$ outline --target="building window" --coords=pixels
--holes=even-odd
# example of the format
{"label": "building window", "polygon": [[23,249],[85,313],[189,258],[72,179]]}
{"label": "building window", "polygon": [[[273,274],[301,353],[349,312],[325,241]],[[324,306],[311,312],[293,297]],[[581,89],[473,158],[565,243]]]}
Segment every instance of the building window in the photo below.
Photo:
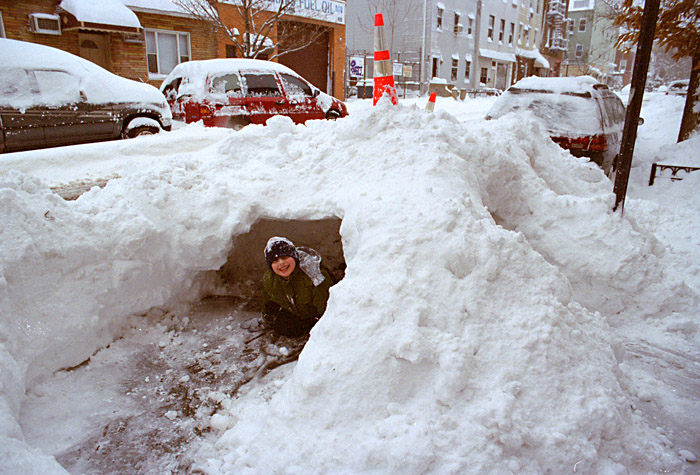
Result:
{"label": "building window", "polygon": [[437,57],[433,57],[432,60],[432,77],[434,78],[439,77],[439,58]]}
{"label": "building window", "polygon": [[489,15],[489,19],[487,36],[489,41],[493,41],[494,37],[495,18],[494,15]]}
{"label": "building window", "polygon": [[456,12],[455,11],[454,18],[454,34],[459,34],[462,30],[462,26],[460,23],[460,13]]}
{"label": "building window", "polygon": [[571,19],[569,19],[567,20],[568,26],[568,36],[570,36],[574,34],[574,24],[575,20]]}
{"label": "building window", "polygon": [[512,21],[510,24],[510,28],[509,35],[508,43],[511,47],[513,45],[513,41],[515,32],[515,25]]}
{"label": "building window", "polygon": [[583,55],[583,45],[581,44],[577,44],[576,47],[576,54],[575,52],[576,57],[582,57]]}
{"label": "building window", "polygon": [[503,44],[505,29],[505,23],[506,25],[505,19],[501,19],[500,21],[499,38],[499,43]]}
{"label": "building window", "polygon": [[586,30],[587,19],[585,18],[581,18],[579,21],[579,26],[578,31],[581,32],[585,32]]}
{"label": "building window", "polygon": [[626,67],[627,61],[626,59],[621,59],[620,64],[619,70],[623,73],[626,71]]}
{"label": "building window", "polygon": [[6,37],[3,20],[2,16],[2,12],[0,12],[0,36],[1,38],[5,38]]}
{"label": "building window", "polygon": [[149,74],[160,75],[166,75],[178,64],[190,60],[190,38],[188,33],[157,30],[146,30],[145,35],[146,39],[147,59]]}
{"label": "building window", "polygon": [[437,9],[437,29],[440,30],[442,29],[443,19],[443,17],[444,9],[439,7]]}
{"label": "building window", "polygon": [[458,73],[458,59],[452,59],[451,75],[451,79],[452,83],[457,81]]}
{"label": "building window", "polygon": [[470,74],[471,62],[467,60],[466,62],[465,60],[465,77],[464,75],[465,82],[469,82],[470,80]]}
{"label": "building window", "polygon": [[533,46],[537,47],[538,29],[535,29],[533,39]]}
{"label": "building window", "polygon": [[524,31],[525,41],[526,46],[529,46],[530,44],[530,31],[529,27],[525,27]]}
{"label": "building window", "polygon": [[237,56],[237,48],[233,45],[225,45],[225,52],[226,58],[236,58]]}
{"label": "building window", "polygon": [[488,79],[488,68],[481,68],[480,81],[480,83],[485,85],[487,83]]}
{"label": "building window", "polygon": [[524,27],[522,23],[520,23],[518,27],[517,39],[517,43],[520,44],[522,44],[523,27]]}
{"label": "building window", "polygon": [[468,29],[467,31],[469,36],[471,36],[472,35],[474,19],[470,17],[468,19]]}

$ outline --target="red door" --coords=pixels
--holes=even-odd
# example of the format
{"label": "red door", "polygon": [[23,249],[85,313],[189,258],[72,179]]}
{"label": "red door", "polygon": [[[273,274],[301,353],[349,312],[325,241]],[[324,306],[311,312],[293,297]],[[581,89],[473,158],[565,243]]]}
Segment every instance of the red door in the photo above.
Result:
{"label": "red door", "polygon": [[295,123],[303,123],[308,120],[325,118],[325,114],[318,103],[316,91],[311,85],[301,78],[287,73],[279,73],[281,80],[287,98],[289,103],[289,113]]}
{"label": "red door", "polygon": [[264,124],[271,117],[275,115],[289,115],[289,104],[282,91],[274,73],[270,71],[246,71],[241,73],[241,78],[244,84],[245,101],[251,122],[255,124]]}

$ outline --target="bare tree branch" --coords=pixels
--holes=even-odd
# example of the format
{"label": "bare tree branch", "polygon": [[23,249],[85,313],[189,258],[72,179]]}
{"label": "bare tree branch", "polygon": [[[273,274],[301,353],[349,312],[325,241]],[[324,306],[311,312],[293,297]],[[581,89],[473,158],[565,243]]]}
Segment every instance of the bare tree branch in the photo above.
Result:
{"label": "bare tree branch", "polygon": [[[224,22],[220,15],[220,0],[172,0],[190,15],[210,24],[221,34],[230,40],[240,56],[246,58],[257,58],[263,54],[269,59],[273,59],[294,51],[298,51],[315,42],[330,29],[326,26],[308,22],[293,22],[287,17],[294,13],[295,0],[280,0],[278,4],[269,0],[235,0],[225,3],[231,6],[236,18],[233,24],[242,25],[242,31]],[[304,25],[297,28],[283,27],[289,23]]]}

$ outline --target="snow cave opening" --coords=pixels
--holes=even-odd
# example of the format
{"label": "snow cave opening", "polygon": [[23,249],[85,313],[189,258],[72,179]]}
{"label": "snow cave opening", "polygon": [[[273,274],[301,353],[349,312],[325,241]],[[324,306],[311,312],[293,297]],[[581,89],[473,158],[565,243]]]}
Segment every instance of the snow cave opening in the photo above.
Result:
{"label": "snow cave opening", "polygon": [[346,266],[340,233],[341,219],[333,217],[323,219],[309,220],[262,218],[255,222],[247,233],[233,236],[231,246],[226,263],[216,272],[218,287],[222,292],[241,300],[242,307],[249,311],[262,311],[261,284],[262,278],[267,269],[263,250],[271,237],[278,236],[289,238],[297,247],[309,247],[315,249],[322,257],[322,265],[327,268],[336,283],[344,277]]}

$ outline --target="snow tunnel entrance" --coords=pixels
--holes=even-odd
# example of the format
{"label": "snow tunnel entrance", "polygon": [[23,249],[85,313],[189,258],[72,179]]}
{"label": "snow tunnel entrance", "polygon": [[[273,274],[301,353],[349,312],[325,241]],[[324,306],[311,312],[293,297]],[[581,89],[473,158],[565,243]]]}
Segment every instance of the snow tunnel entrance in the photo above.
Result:
{"label": "snow tunnel entrance", "polygon": [[261,280],[268,268],[264,256],[264,249],[270,237],[279,236],[288,238],[297,246],[312,247],[322,256],[322,263],[329,271],[336,282],[340,281],[344,276],[346,267],[340,234],[341,219],[335,217],[317,220],[287,220],[263,218],[254,223],[249,232],[234,236],[227,261],[217,272],[218,281],[225,292],[241,298],[243,308],[250,311],[262,311]]}

